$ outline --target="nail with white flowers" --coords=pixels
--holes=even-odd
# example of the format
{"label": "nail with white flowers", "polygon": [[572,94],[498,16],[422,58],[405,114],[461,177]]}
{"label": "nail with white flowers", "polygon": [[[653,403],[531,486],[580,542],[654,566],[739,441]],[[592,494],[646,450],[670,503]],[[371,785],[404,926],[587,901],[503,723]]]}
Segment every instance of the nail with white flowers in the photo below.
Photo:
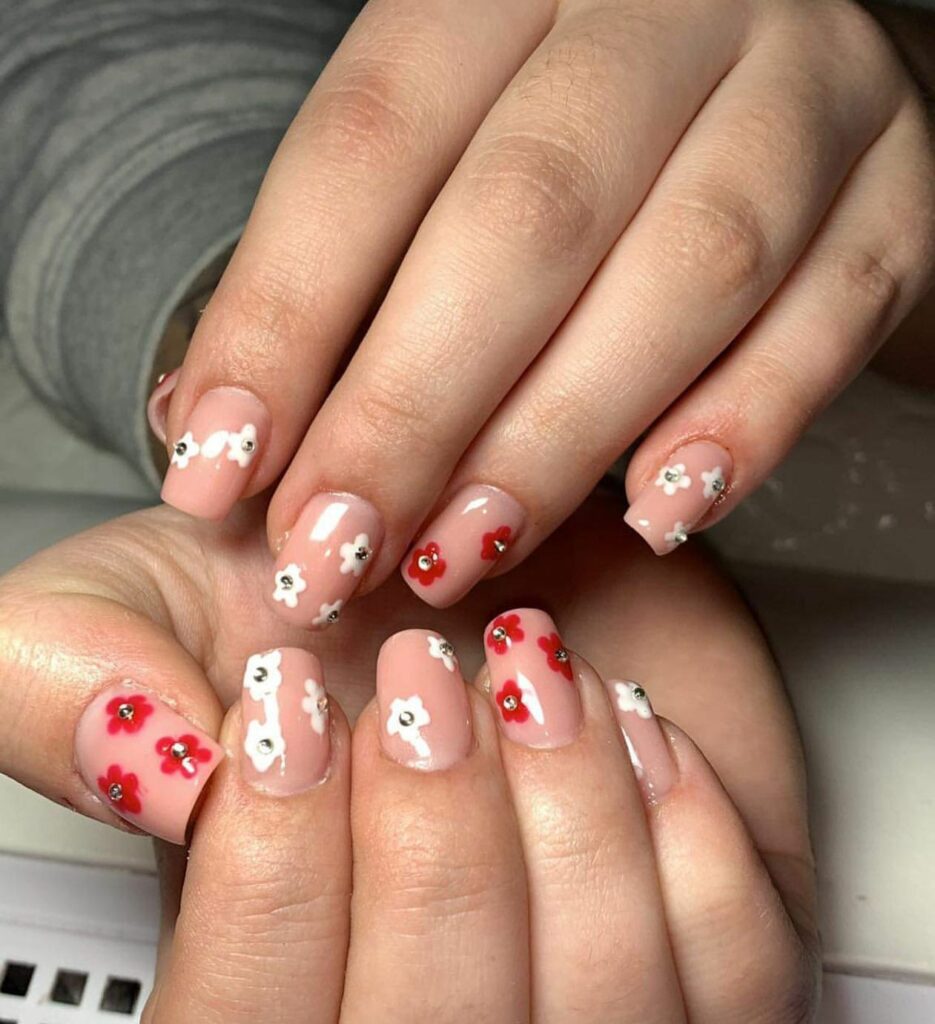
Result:
{"label": "nail with white flowers", "polygon": [[711,441],[696,441],[679,448],[645,485],[625,515],[625,522],[644,538],[657,555],[667,554],[686,541],[690,533],[701,521],[727,488],[733,466],[731,457],[725,449]]}
{"label": "nail with white flowers", "polygon": [[313,654],[301,649],[284,647],[253,655],[248,659],[244,673],[242,699],[243,741],[242,771],[248,784],[274,795],[283,796],[301,792],[323,781],[327,774],[330,761],[330,728],[329,703],[320,662]]}
{"label": "nail with white flowers", "polygon": [[171,442],[169,468],[162,488],[162,498],[166,503],[192,515],[213,520],[223,519],[246,490],[255,469],[257,457],[269,434],[270,416],[264,404],[252,393],[239,388],[221,387],[204,393],[194,407],[183,432]]}
{"label": "nail with white flowers", "polygon": [[465,686],[453,645],[444,637],[430,630],[412,629],[395,634],[384,643],[379,654],[377,668],[377,694],[379,709],[381,746],[386,756],[405,767],[431,771],[449,768],[467,756],[473,742],[470,709]]}
{"label": "nail with white flowers", "polygon": [[347,601],[352,597],[374,559],[383,537],[382,517],[368,501],[354,495],[341,493],[321,493],[312,498],[304,508],[281,550],[270,578],[269,592],[278,615],[292,623],[307,628],[324,628],[337,622]]}
{"label": "nail with white flowers", "polygon": [[641,685],[632,681],[608,680],[606,684],[635,774],[646,799],[652,802],[660,800],[670,791],[677,781],[677,769],[666,738],[655,715],[647,693]]}

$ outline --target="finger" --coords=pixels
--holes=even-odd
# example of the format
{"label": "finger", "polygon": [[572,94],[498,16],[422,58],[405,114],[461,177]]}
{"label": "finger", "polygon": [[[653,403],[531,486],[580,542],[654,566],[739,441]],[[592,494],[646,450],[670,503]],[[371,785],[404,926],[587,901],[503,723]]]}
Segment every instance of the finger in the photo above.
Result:
{"label": "finger", "polygon": [[379,0],[366,6],[310,93],[273,160],[242,239],[196,331],[169,410],[168,431],[172,461],[163,490],[163,500],[194,515],[222,519],[240,496],[262,490],[281,474],[331,381],[344,351],[408,243],[424,213],[476,127],[506,82],[547,28],[552,6],[547,0],[530,0],[520,9],[508,4]]}
{"label": "finger", "polygon": [[338,1020],[348,936],[351,866],[349,818],[349,736],[346,720],[334,705],[327,706],[320,663],[312,653],[285,647],[250,658],[245,674],[242,702],[226,717],[223,738],[230,756],[204,804],[194,830],[181,907],[172,946],[147,1017],[148,1024],[223,1021],[228,1024],[273,1020],[283,1024],[329,1023]]}
{"label": "finger", "polygon": [[[387,534],[366,581],[369,588],[384,579],[431,508],[461,454],[561,321],[646,193],[670,148],[736,54],[746,26],[738,23],[726,34],[709,19],[688,19],[681,4],[665,5],[650,19],[641,19],[627,6],[585,2],[563,7],[555,28],[530,58],[485,121],[421,227],[364,342],[316,418],[270,506],[269,531],[274,540],[298,522],[276,568],[311,558],[302,508],[316,493],[335,488],[366,497],[382,514]],[[504,513],[477,533],[485,511],[467,521],[459,512],[478,498],[475,490],[454,497],[442,544],[431,525],[416,548],[433,541],[443,548],[432,574],[406,572],[404,578],[420,597],[437,606],[450,605],[493,564],[478,542],[482,534],[505,525],[517,537],[530,511],[511,498],[509,480],[499,480],[496,500]],[[665,91],[653,87],[658,59],[679,70]],[[317,616],[324,597],[318,590],[299,605],[307,623]]]}
{"label": "finger", "polygon": [[603,1024],[610,1020],[624,1024],[673,1024],[685,1020],[677,977],[671,954],[651,843],[640,796],[601,682],[590,666],[566,652],[551,618],[537,609],[518,609],[496,617],[485,632],[490,695],[504,738],[500,748],[522,840],[529,884],[534,1019],[542,1024]]}
{"label": "finger", "polygon": [[[497,570],[517,563],[582,500],[611,463],[725,349],[774,292],[820,224],[850,167],[891,116],[897,86],[885,80],[874,91],[854,84],[853,77],[814,72],[819,60],[782,60],[792,38],[807,55],[816,44],[785,26],[768,32],[721,83],[675,149],[648,198],[546,350],[498,410],[457,469],[448,487],[454,492],[467,481],[483,477],[498,485],[507,480],[521,503],[532,510],[535,527],[525,532]],[[729,483],[730,453],[701,450],[697,467],[681,458],[668,460],[671,448],[642,475],[667,502],[665,523],[634,509],[631,522],[660,549],[672,547],[692,527],[699,501],[710,504],[718,493],[717,466]],[[669,482],[660,471],[685,461],[685,474]],[[700,472],[713,473],[709,484]],[[690,478],[693,491],[682,489]]]}
{"label": "finger", "polygon": [[188,821],[223,753],[214,740],[220,719],[219,703],[200,667],[168,632],[143,615],[101,595],[62,592],[69,579],[63,572],[55,592],[44,592],[27,583],[25,573],[13,573],[0,584],[0,684],[6,712],[0,718],[0,770],[40,793],[99,820],[115,824],[121,821],[174,843],[184,842]]}
{"label": "finger", "polygon": [[[814,417],[859,371],[929,287],[935,257],[935,166],[921,108],[914,102],[907,106],[862,160],[806,254],[767,307],[724,358],[656,424],[632,460],[627,488],[634,500],[626,519],[661,553],[668,549],[663,536],[678,518],[687,530],[710,525],[729,513],[773,471]],[[680,499],[676,510],[655,485],[660,469],[680,463],[697,468],[696,482]],[[704,471],[733,464],[730,487],[715,506],[716,493],[704,485]],[[728,449],[729,455],[699,461],[700,449]],[[718,444],[686,444],[685,438],[713,438]]]}
{"label": "finger", "polygon": [[499,1022],[527,1021],[529,1012],[527,908],[524,868],[498,756],[495,728],[485,705],[475,694],[469,702],[456,658],[445,640],[431,631],[409,630],[391,637],[381,649],[377,672],[377,704],[362,715],[355,729],[352,822],[355,848],[352,938],[341,1024],[367,1024],[381,1020],[403,1020],[417,1024],[471,1020]]}

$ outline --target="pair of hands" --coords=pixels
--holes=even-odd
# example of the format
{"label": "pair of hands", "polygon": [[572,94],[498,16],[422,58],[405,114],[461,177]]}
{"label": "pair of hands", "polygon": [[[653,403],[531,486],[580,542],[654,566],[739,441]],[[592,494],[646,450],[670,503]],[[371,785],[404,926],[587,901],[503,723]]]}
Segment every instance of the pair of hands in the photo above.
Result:
{"label": "pair of hands", "polygon": [[[153,825],[165,835],[178,808],[164,794],[190,783],[186,812],[199,796],[189,849],[161,846],[165,909],[156,988],[143,1018],[150,1023],[200,1021],[418,1021],[657,1022],[805,1021],[814,1002],[816,931],[804,802],[795,732],[765,647],[737,597],[694,557],[659,564],[631,545],[608,546],[617,526],[613,502],[593,501],[515,574],[479,589],[455,612],[431,614],[436,630],[397,633],[378,656],[376,700],[371,701],[373,666],[385,634],[423,622],[428,614],[398,581],[356,603],[342,627],[322,635],[317,646],[327,673],[306,652],[298,675],[292,659],[308,637],[251,598],[265,571],[264,505],[252,502],[221,526],[196,523],[163,507],[123,518],[42,552],[0,581],[0,768],[29,786],[100,820]],[[579,724],[549,751],[522,741],[498,699],[504,672],[533,680],[547,713],[578,700]],[[135,756],[163,735],[188,742],[196,762],[187,780],[183,759],[165,774],[134,763],[140,786],[124,788],[140,808],[122,807],[96,784],[118,742]],[[261,777],[243,745],[245,719],[257,719],[253,692],[277,673],[289,761],[283,770]],[[321,752],[325,734],[287,716],[288,690],[309,675],[331,695],[325,777],[318,786],[294,786],[295,770],[307,769],[297,725]],[[535,640],[545,620],[528,610],[503,618],[513,646],[502,653],[484,622],[532,593],[548,604],[575,646],[593,657],[594,669],[574,654],[556,670]],[[389,723],[396,694],[421,693],[435,720],[419,727],[432,752],[428,760]],[[620,674],[646,680],[656,706],[679,720],[686,733],[654,717],[631,691],[603,683]],[[472,687],[429,650],[428,635],[453,640],[467,678],[486,660]],[[153,711],[123,720],[110,701],[137,686]],[[248,657],[271,645],[284,652],[280,663]],[[620,725],[643,768],[634,771]],[[352,734],[338,702],[357,720]],[[572,566],[559,581],[553,566]]]}

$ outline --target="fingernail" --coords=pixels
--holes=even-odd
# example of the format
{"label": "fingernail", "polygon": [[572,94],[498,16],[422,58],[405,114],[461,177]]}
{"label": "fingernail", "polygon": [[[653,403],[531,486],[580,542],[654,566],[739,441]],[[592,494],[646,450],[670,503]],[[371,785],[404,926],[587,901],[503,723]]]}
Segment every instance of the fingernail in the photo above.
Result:
{"label": "fingernail", "polygon": [[253,655],[248,659],[243,679],[242,709],[244,758],[240,761],[245,780],[255,787],[275,795],[290,795],[309,789],[325,779],[330,761],[330,715],[321,664],[316,656],[302,649],[284,647]]}
{"label": "fingernail", "polygon": [[188,821],[206,783],[224,755],[221,747],[211,738],[132,680],[125,680],[101,692],[87,707],[77,725],[75,740],[76,761],[79,772],[90,789],[122,818],[155,836],[176,844],[184,844]]}
{"label": "fingernail", "polygon": [[671,790],[677,779],[677,770],[666,739],[656,718],[646,691],[637,682],[608,680],[606,685],[613,701],[617,720],[623,734],[633,768],[640,785],[649,800],[658,800]]}
{"label": "fingernail", "polygon": [[679,448],[644,487],[624,516],[624,521],[645,540],[657,555],[667,554],[686,541],[689,534],[725,490],[729,482],[733,464],[730,454],[720,446],[708,441],[696,441]]}
{"label": "fingernail", "polygon": [[156,383],[146,405],[146,417],[149,421],[149,428],[164,445],[166,442],[166,417],[169,411],[169,401],[172,397],[172,393],[179,381],[179,370],[175,369],[170,373],[164,373]]}
{"label": "fingernail", "polygon": [[377,693],[380,721],[380,739],[382,748],[387,757],[403,766],[429,771],[442,770],[451,767],[466,756],[472,745],[471,715],[465,685],[453,646],[443,637],[432,631],[413,628],[391,636],[380,649],[377,667]]}
{"label": "fingernail", "polygon": [[337,493],[322,493],[311,499],[301,513],[277,559],[273,576],[271,596],[277,613],[285,620],[307,628],[322,628],[337,621],[344,606],[356,590],[382,542],[384,530],[381,516],[370,503],[354,495]]}
{"label": "fingernail", "polygon": [[582,712],[572,664],[553,620],[544,612],[534,609],[518,609],[503,614],[494,619],[485,629],[486,659],[490,677],[491,693],[499,712],[498,718],[505,735],[511,740],[534,748],[554,748],[566,745],[576,738],[581,726]]}
{"label": "fingernail", "polygon": [[191,515],[216,520],[223,519],[244,492],[250,480],[257,455],[268,437],[270,417],[263,403],[250,392],[237,388],[223,387],[206,392],[196,404],[181,436],[174,439],[169,468],[162,489],[162,499],[168,504]]}
{"label": "fingernail", "polygon": [[487,485],[468,485],[457,494],[422,535],[405,558],[401,567],[403,578],[415,593],[433,607],[446,607],[456,602],[487,574],[515,540],[523,525],[525,514],[520,503],[503,491]]}

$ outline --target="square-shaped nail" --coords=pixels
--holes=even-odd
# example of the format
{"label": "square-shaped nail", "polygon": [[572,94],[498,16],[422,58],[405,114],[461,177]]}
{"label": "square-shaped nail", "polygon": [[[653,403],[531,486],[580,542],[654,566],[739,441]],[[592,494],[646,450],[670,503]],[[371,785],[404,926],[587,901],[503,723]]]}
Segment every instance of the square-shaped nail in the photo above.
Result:
{"label": "square-shaped nail", "polygon": [[196,403],[182,435],[173,441],[169,468],[163,484],[162,499],[168,504],[194,516],[216,520],[223,519],[244,493],[252,475],[257,456],[268,439],[270,416],[264,404],[250,392],[239,388],[221,387],[206,392]]}
{"label": "square-shaped nail", "polygon": [[412,629],[395,634],[384,643],[379,654],[377,668],[377,693],[380,721],[380,740],[383,751],[393,761],[408,767],[431,771],[449,768],[467,755],[473,742],[470,707],[464,682],[453,646],[442,636],[430,630]]}
{"label": "square-shaped nail", "polygon": [[486,657],[492,696],[495,703],[501,728],[509,739],[530,747],[553,748],[568,744],[576,738],[582,722],[582,709],[570,657],[550,616],[538,609],[516,609],[496,617],[485,629]]}
{"label": "square-shaped nail", "polygon": [[384,530],[381,516],[369,502],[355,495],[338,493],[322,493],[312,498],[302,511],[276,562],[272,580],[271,597],[277,612],[283,619],[306,628],[322,628],[337,621],[345,604],[356,590],[382,542]]}
{"label": "square-shaped nail", "polygon": [[283,796],[301,792],[323,781],[327,774],[330,762],[330,712],[321,664],[315,655],[302,649],[283,647],[256,654],[248,658],[243,679],[242,708],[244,758],[241,763],[244,776],[251,785],[273,794]]}
{"label": "square-shaped nail", "polygon": [[649,545],[657,555],[667,554],[686,541],[691,531],[725,490],[730,480],[733,464],[729,452],[711,441],[695,441],[678,449],[644,487],[626,513],[624,519]]}
{"label": "square-shaped nail", "polygon": [[211,738],[134,681],[127,679],[101,692],[86,708],[76,728],[75,752],[77,768],[90,789],[116,813],[139,828],[172,843],[184,844],[188,821],[206,783],[224,755],[222,748]]}
{"label": "square-shaped nail", "polygon": [[457,494],[425,531],[404,559],[401,569],[404,580],[419,597],[434,607],[446,607],[456,602],[489,572],[516,539],[524,523],[525,513],[519,502],[500,489],[485,485],[468,485]]}

